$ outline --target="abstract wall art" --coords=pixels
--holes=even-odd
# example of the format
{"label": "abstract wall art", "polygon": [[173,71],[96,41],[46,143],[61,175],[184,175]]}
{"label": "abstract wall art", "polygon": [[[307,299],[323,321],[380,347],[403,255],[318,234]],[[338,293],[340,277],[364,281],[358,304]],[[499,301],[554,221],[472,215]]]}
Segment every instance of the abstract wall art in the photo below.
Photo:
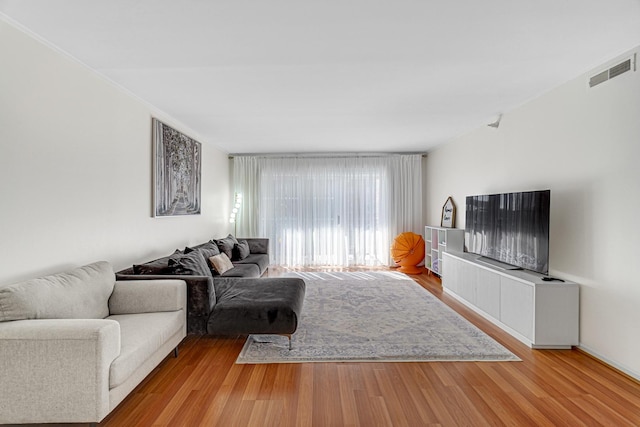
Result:
{"label": "abstract wall art", "polygon": [[201,158],[202,148],[200,143],[156,119],[152,118],[153,129],[152,136],[153,141],[154,175],[154,217],[186,215],[199,215],[201,211]]}

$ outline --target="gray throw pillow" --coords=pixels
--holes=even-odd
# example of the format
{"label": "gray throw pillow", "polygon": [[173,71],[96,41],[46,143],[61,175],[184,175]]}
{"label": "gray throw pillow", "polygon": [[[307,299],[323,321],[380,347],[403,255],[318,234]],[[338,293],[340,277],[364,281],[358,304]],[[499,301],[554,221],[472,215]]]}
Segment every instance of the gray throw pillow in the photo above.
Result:
{"label": "gray throw pillow", "polygon": [[214,241],[210,241],[194,247],[186,247],[184,253],[187,254],[196,250],[200,251],[205,259],[208,259],[213,256],[220,254],[220,250]]}
{"label": "gray throw pillow", "polygon": [[235,246],[234,244],[233,252],[233,256],[232,260],[235,261],[239,261],[244,259],[248,257],[250,253],[249,243],[245,240],[239,240],[237,244]]}
{"label": "gray throw pillow", "polygon": [[233,235],[229,234],[226,238],[218,239],[214,240],[219,249],[221,253],[225,253],[229,259],[233,259],[233,248],[238,242]]}
{"label": "gray throw pillow", "polygon": [[210,260],[211,258],[220,254],[220,250],[214,241],[210,241],[203,244],[196,246],[192,248],[189,247],[185,248],[185,253],[190,253],[194,251],[199,251],[202,255],[205,260],[208,260],[207,264],[210,269],[212,275],[215,276],[219,274],[212,265]]}
{"label": "gray throw pillow", "polygon": [[169,266],[172,270],[170,274],[183,275],[204,276],[213,277],[206,261],[203,257],[201,251],[194,251],[189,253],[173,257],[169,260]]}

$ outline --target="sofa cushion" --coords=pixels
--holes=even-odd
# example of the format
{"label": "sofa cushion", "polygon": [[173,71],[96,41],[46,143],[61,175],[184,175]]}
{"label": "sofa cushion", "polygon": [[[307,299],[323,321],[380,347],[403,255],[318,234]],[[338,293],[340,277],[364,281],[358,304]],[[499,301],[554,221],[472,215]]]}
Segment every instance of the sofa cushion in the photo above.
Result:
{"label": "sofa cushion", "polygon": [[258,266],[259,272],[258,276],[266,271],[269,265],[269,256],[266,254],[251,254],[242,260],[238,261],[234,261],[234,265],[237,267],[243,264],[254,264]]}
{"label": "sofa cushion", "polygon": [[112,362],[109,373],[109,385],[110,389],[122,384],[157,350],[171,337],[183,327],[185,320],[185,314],[183,310],[176,311],[137,314],[114,315],[107,318],[116,321],[120,324],[121,344],[120,355]]}
{"label": "sofa cushion", "polygon": [[258,266],[254,264],[239,264],[235,263],[233,268],[227,271],[219,277],[228,277],[249,278],[253,278],[260,277],[260,272]]}
{"label": "sofa cushion", "polygon": [[143,275],[166,274],[170,274],[172,270],[170,266],[169,268],[168,261],[173,257],[184,253],[177,248],[172,255],[155,260],[142,264],[136,265],[135,263],[133,266],[133,274]]}
{"label": "sofa cushion", "polygon": [[230,260],[233,256],[233,248],[238,242],[233,235],[229,234],[226,238],[218,239],[214,240],[220,251],[226,254]]}
{"label": "sofa cushion", "polygon": [[187,254],[182,254],[169,259],[169,265],[172,270],[170,274],[204,276],[213,277],[206,261],[203,257],[200,251],[193,251]]}
{"label": "sofa cushion", "polygon": [[133,314],[168,311],[180,310],[187,306],[186,301],[187,294],[186,283],[184,280],[167,279],[165,280],[144,280],[116,281],[113,292],[109,300],[109,310],[111,315],[122,314]]}
{"label": "sofa cushion", "polygon": [[108,301],[115,285],[115,275],[109,262],[101,261],[66,272],[34,279],[10,285],[0,286],[0,321],[31,319],[95,319],[104,318],[109,315],[108,306]]}
{"label": "sofa cushion", "polygon": [[232,260],[235,261],[239,261],[245,259],[250,253],[249,245],[247,241],[245,240],[239,240],[237,244],[234,245],[233,252],[233,256]]}

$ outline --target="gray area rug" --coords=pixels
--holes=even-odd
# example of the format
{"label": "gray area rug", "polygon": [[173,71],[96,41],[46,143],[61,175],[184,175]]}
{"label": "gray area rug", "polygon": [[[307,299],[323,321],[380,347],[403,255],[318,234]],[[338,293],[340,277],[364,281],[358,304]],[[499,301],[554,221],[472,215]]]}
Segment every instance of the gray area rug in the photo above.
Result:
{"label": "gray area rug", "polygon": [[320,273],[291,273],[286,276],[302,277],[307,285],[302,317],[297,330],[292,339],[292,350],[288,351],[288,338],[275,335],[253,335],[249,336],[236,362],[242,364],[359,361],[381,362],[420,361],[513,361],[520,360],[512,353],[462,317],[404,274],[393,272],[324,272]]}

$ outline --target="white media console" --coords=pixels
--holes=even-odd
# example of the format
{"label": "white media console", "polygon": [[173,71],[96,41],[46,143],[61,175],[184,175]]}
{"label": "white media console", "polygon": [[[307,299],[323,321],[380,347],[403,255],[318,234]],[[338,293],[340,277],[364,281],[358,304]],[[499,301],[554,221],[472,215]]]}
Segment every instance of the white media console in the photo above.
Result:
{"label": "white media console", "polygon": [[506,270],[483,263],[478,255],[460,252],[444,252],[444,257],[442,282],[444,291],[532,348],[545,349],[565,349],[579,344],[579,286],[574,282],[542,281],[543,274],[522,270]]}

